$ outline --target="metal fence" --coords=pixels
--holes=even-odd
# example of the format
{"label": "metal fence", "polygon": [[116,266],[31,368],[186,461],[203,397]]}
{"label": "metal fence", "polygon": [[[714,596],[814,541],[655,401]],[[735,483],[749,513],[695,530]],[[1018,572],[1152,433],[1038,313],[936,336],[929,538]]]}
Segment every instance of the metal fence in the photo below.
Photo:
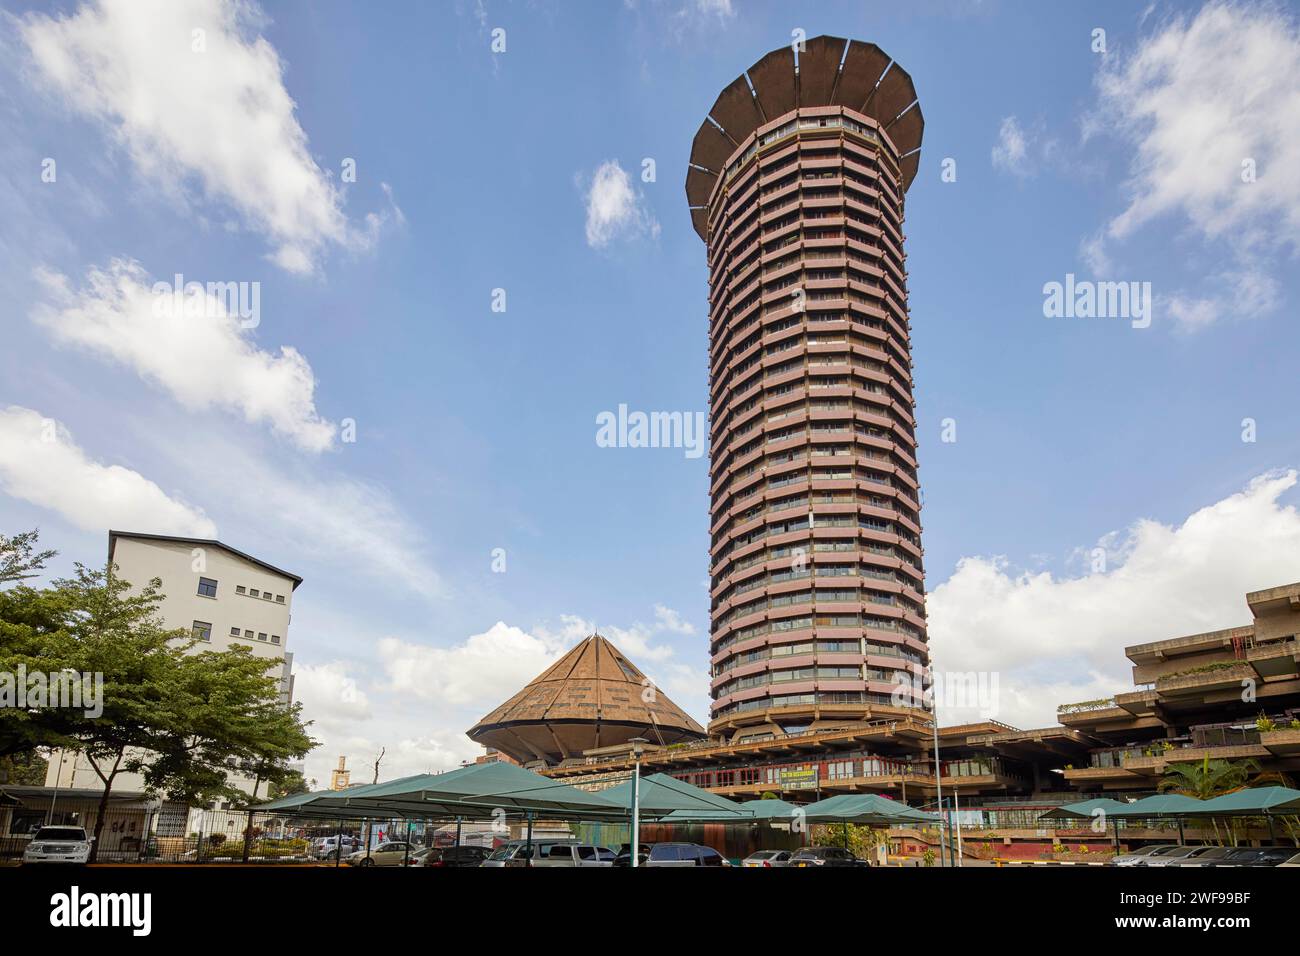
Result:
{"label": "metal fence", "polygon": [[[233,810],[200,810],[164,805],[160,806],[106,811],[98,842],[97,862],[138,863],[338,863],[337,845],[343,844],[343,856],[387,840],[410,841],[413,853],[418,847],[448,844],[455,838],[439,832],[443,825],[416,821],[330,821],[297,819],[272,814]],[[0,838],[0,860],[18,860],[36,832],[45,824],[82,826],[93,836],[95,825],[94,813],[16,817]]]}

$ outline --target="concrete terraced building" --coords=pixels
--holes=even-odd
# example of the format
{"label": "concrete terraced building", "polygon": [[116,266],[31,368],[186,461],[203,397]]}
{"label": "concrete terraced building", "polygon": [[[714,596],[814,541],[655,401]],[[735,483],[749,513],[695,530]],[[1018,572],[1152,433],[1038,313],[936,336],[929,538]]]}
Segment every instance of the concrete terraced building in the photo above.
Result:
{"label": "concrete terraced building", "polygon": [[929,666],[903,224],[905,191],[917,173],[923,121],[911,77],[874,44],[824,36],[768,53],[722,91],[694,138],[685,185],[692,221],[707,246],[710,295],[709,343],[711,426],[711,732],[735,739],[914,714],[921,706],[920,677]]}

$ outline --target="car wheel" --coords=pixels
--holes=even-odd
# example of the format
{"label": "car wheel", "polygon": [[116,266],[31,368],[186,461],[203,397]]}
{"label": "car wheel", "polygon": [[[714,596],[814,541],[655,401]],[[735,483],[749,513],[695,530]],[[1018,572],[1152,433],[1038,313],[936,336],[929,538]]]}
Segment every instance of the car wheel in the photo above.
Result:
{"label": "car wheel", "polygon": [[360,866],[366,867],[375,865],[373,859],[369,858],[363,858],[359,863]]}

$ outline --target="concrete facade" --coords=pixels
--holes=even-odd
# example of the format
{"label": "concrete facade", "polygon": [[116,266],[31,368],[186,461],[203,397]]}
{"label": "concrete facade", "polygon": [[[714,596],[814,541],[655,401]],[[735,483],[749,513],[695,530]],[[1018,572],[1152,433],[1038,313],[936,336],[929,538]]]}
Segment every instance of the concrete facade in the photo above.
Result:
{"label": "concrete facade", "polygon": [[787,47],[769,53],[722,92],[694,141],[685,189],[696,228],[707,243],[710,293],[711,511],[711,733],[742,739],[888,718],[923,717],[923,680],[929,666],[903,229],[904,191],[915,174],[923,125],[911,78],[874,45],[818,36],[797,53]]}
{"label": "concrete facade", "polygon": [[[164,598],[159,607],[160,616],[168,629],[183,629],[201,640],[196,650],[226,650],[237,644],[248,647],[255,656],[284,660],[280,670],[281,700],[288,705],[293,699],[292,655],[287,648],[293,593],[302,579],[215,540],[109,531],[109,557],[116,566],[118,576],[140,590],[154,578],[161,579]],[[45,786],[78,790],[102,790],[102,783],[83,755],[57,750],[50,757]],[[143,791],[144,783],[139,774],[121,774],[113,787],[124,792]],[[251,792],[251,779],[241,783]],[[265,796],[265,783],[257,795]]]}

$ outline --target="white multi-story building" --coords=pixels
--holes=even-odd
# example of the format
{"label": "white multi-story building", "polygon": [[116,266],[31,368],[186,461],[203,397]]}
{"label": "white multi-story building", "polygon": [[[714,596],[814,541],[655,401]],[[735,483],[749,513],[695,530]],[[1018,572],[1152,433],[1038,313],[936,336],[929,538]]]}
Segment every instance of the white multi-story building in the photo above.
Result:
{"label": "white multi-story building", "polygon": [[[118,577],[139,590],[158,577],[164,597],[158,608],[166,628],[187,630],[198,642],[195,649],[225,650],[237,644],[249,647],[253,654],[270,659],[281,659],[281,700],[288,705],[293,697],[292,654],[286,650],[293,594],[303,579],[215,540],[110,530],[108,555]],[[101,780],[82,755],[56,750],[48,763],[46,786],[64,790],[103,789]],[[143,780],[136,774],[121,774],[114,783],[115,791],[143,791]],[[266,797],[265,783],[254,796]],[[252,781],[247,779],[245,789],[251,791]]]}

